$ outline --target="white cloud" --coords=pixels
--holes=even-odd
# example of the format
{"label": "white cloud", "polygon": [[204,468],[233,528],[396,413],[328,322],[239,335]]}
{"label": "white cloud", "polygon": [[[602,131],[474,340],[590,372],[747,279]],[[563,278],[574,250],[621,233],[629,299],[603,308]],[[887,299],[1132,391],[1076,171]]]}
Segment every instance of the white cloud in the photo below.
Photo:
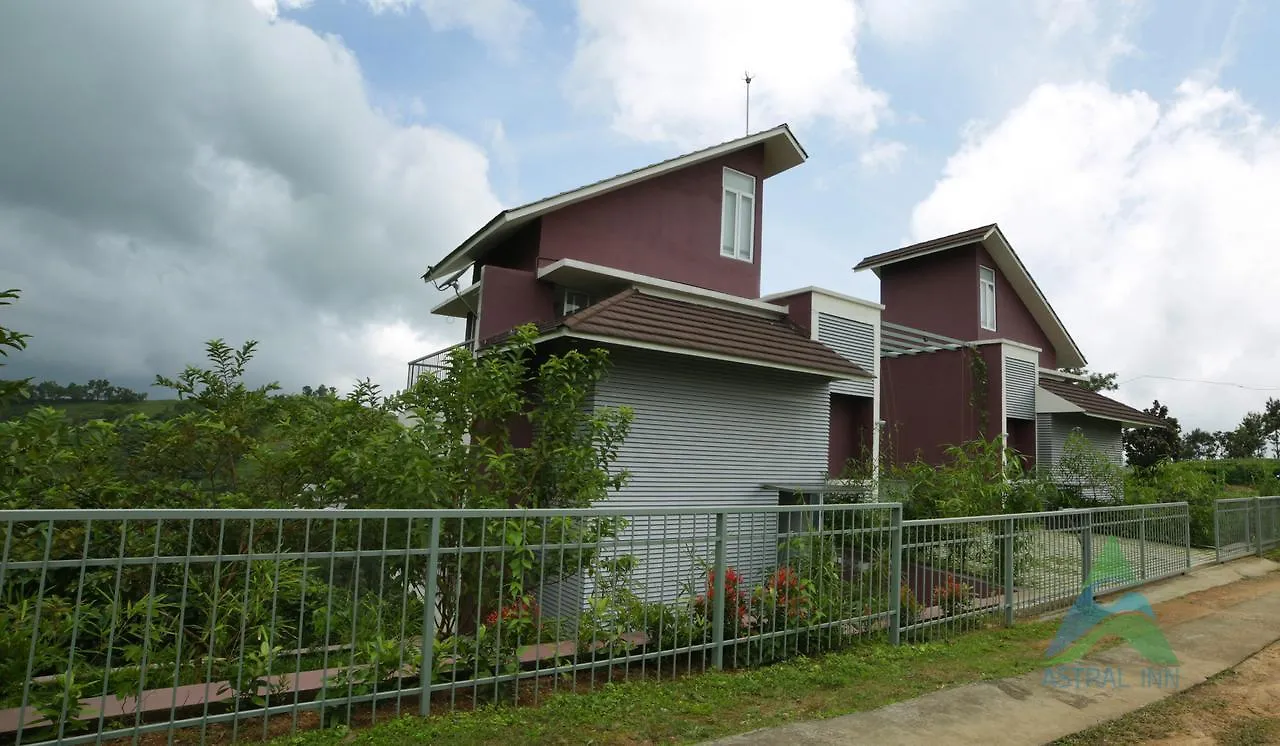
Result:
{"label": "white cloud", "polygon": [[[895,64],[899,58],[908,59],[911,70],[926,65],[935,84],[962,91],[973,110],[1004,113],[1020,102],[1037,86],[1046,83],[1105,82],[1118,60],[1140,54],[1131,39],[1136,25],[1152,5],[1151,0],[917,0],[862,0],[866,8],[868,39],[877,44],[876,51]],[[931,86],[917,93],[930,103],[915,104],[910,92],[895,99],[897,113],[905,117],[913,106],[929,106],[936,92]]]}
{"label": "white cloud", "polygon": [[788,120],[792,124],[824,120],[834,123],[843,131],[862,135],[874,131],[887,109],[887,96],[864,83],[855,55],[860,13],[852,0],[811,0],[801,6],[784,8],[771,0],[631,0],[578,0],[578,45],[567,85],[576,101],[610,111],[615,130],[635,139],[697,147],[742,135],[744,124],[744,71],[752,72],[751,119],[754,130]]}
{"label": "white cloud", "polygon": [[[1166,103],[1140,91],[1120,92],[1098,84],[1043,85],[994,127],[969,135],[930,194],[913,212],[912,231],[917,240],[998,220],[1096,370],[1119,371],[1121,381],[1146,374],[1226,381],[1259,386],[1280,385],[1280,317],[1274,313],[1276,278],[1280,276],[1280,253],[1275,250],[1280,218],[1273,201],[1280,192],[1280,127],[1263,119],[1237,92],[1185,82]],[[1159,397],[1187,427],[1232,428],[1246,410],[1261,408],[1267,393],[1143,379],[1123,387],[1118,397],[1140,407]]]}
{"label": "white cloud", "polygon": [[872,173],[879,172],[892,171],[896,169],[907,149],[905,143],[894,141],[886,141],[873,144],[863,151],[860,156],[860,163],[865,170]]}
{"label": "white cloud", "polygon": [[8,285],[25,291],[5,325],[34,334],[29,350],[13,359],[13,373],[67,381],[103,376],[122,385],[145,386],[156,373],[172,373],[201,358],[204,339],[261,340],[257,371],[286,385],[348,385],[357,374],[393,388],[404,384],[404,362],[461,338],[461,331],[427,314],[440,296],[418,278],[423,269],[500,208],[488,182],[488,158],[478,145],[436,127],[401,124],[371,106],[358,61],[335,37],[323,37],[283,16],[270,20],[248,3],[212,0],[159,4],[137,0],[100,4],[46,1],[0,4],[0,100],[19,102],[0,119],[0,249]]}
{"label": "white cloud", "polygon": [[373,12],[404,12],[415,6],[421,9],[433,30],[442,31],[462,29],[470,32],[480,40],[505,53],[512,53],[523,33],[535,19],[533,13],[518,0],[364,0]]}
{"label": "white cloud", "polygon": [[299,9],[309,6],[314,0],[249,0],[252,5],[260,12],[272,19],[277,18],[281,9],[288,10]]}
{"label": "white cloud", "polygon": [[949,24],[959,18],[970,6],[971,0],[915,0],[911,2],[900,0],[863,0],[869,30],[875,35],[894,43],[916,44],[926,42],[947,31]]}

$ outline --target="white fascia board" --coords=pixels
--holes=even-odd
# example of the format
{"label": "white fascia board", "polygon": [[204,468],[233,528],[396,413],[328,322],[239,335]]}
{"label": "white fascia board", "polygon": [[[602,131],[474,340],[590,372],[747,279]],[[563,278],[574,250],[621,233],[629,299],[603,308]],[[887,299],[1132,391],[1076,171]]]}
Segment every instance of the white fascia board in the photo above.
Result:
{"label": "white fascia board", "polygon": [[1061,370],[1039,367],[1038,371],[1041,377],[1054,378],[1064,380],[1080,381],[1083,382],[1088,380],[1087,376],[1079,375],[1065,372]]}
{"label": "white fascia board", "polygon": [[[470,255],[473,249],[499,230],[509,225],[519,225],[562,207],[693,165],[764,143],[766,147],[766,179],[806,161],[807,155],[786,123],[770,129],[625,173],[535,202],[501,212],[424,274],[424,279],[428,281],[463,268],[473,261]],[[780,136],[785,145],[782,156],[769,149],[770,143]]]}
{"label": "white fascia board", "polygon": [[986,249],[1037,322],[1054,343],[1055,347],[1063,353],[1058,356],[1083,367],[1088,362],[1051,305],[1012,247],[998,227],[993,227],[980,242]]}
{"label": "white fascia board", "polygon": [[827,289],[814,286],[808,286],[802,288],[769,294],[759,299],[763,301],[771,301],[806,293],[810,293],[847,302],[880,311],[884,310],[885,306],[879,303],[843,294]]}
{"label": "white fascia board", "polygon": [[[440,303],[431,309],[430,313],[434,315],[442,315],[454,317],[464,317],[470,312],[474,311],[478,302],[480,288],[482,283],[476,282]],[[466,312],[458,312],[465,309]],[[461,304],[461,308],[457,307]]]}
{"label": "white fascia board", "polygon": [[1014,342],[1004,341],[1002,344],[1002,351],[1005,358],[1021,360],[1032,364],[1038,367],[1040,349],[1032,346]]}

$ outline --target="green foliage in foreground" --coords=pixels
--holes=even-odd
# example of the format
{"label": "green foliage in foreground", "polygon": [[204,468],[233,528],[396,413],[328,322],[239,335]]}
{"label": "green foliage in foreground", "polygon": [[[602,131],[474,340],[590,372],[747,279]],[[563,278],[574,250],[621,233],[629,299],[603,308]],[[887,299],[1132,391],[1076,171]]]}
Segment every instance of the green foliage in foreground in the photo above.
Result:
{"label": "green foliage in foreground", "polygon": [[873,642],[817,658],[799,658],[758,669],[735,672],[711,672],[673,679],[606,684],[593,693],[551,695],[539,707],[490,707],[471,712],[458,712],[426,718],[404,717],[361,730],[334,729],[305,733],[276,741],[277,746],[327,746],[343,744],[374,746],[427,743],[466,745],[509,743],[570,744],[616,744],[693,742],[798,720],[830,717],[871,709],[952,686],[1022,674],[1043,667],[1043,644],[1053,636],[1054,623],[1047,622],[971,632],[949,640],[895,647]]}

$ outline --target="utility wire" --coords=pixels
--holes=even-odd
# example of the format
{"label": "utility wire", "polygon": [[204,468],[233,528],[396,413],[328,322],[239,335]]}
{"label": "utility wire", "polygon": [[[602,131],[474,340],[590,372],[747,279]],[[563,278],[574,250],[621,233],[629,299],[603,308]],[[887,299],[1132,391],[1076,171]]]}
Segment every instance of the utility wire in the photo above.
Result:
{"label": "utility wire", "polygon": [[1206,380],[1156,375],[1140,375],[1118,382],[1118,386],[1138,380],[1145,379],[1156,379],[1180,382],[1225,386],[1252,391],[1280,391],[1280,386],[1253,386],[1232,382]]}

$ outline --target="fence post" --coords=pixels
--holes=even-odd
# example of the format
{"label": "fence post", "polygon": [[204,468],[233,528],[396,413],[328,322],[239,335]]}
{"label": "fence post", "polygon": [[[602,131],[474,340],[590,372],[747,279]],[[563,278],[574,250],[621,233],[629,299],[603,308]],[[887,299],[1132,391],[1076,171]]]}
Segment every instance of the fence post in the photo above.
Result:
{"label": "fence post", "polygon": [[1189,503],[1185,507],[1184,520],[1185,518],[1184,527],[1185,555],[1186,568],[1189,570],[1192,566],[1191,536],[1190,515],[1190,508]]}
{"label": "fence post", "polygon": [[1145,506],[1139,506],[1139,525],[1140,557],[1141,570],[1140,571],[1140,580],[1145,581],[1147,577],[1147,563],[1146,530],[1147,515]]}
{"label": "fence post", "polygon": [[891,508],[889,590],[890,611],[889,626],[889,638],[891,645],[900,645],[901,621],[901,604],[903,537],[903,506],[899,503]]}
{"label": "fence post", "polygon": [[1259,558],[1264,557],[1264,548],[1262,524],[1262,501],[1260,497],[1253,498],[1255,510],[1255,532],[1257,547],[1256,553]]}
{"label": "fence post", "polygon": [[437,582],[441,520],[440,516],[432,516],[428,544],[426,584],[424,599],[424,618],[422,652],[422,665],[420,682],[421,690],[419,711],[421,717],[429,716],[433,665],[435,626],[435,598],[437,591]]}
{"label": "fence post", "polygon": [[717,512],[716,517],[716,526],[713,591],[715,595],[715,601],[713,613],[713,667],[720,670],[723,666],[726,594],[727,516],[725,512]]}
{"label": "fence post", "polygon": [[1214,535],[1215,563],[1221,563],[1222,559],[1221,552],[1221,535],[1220,518],[1221,512],[1219,509],[1220,501],[1214,501]]}
{"label": "fence post", "polygon": [[1089,579],[1092,568],[1092,525],[1093,517],[1092,510],[1085,509],[1085,519],[1081,534],[1082,562],[1082,574],[1081,585],[1082,591],[1088,587]]}
{"label": "fence post", "polygon": [[1013,518],[1006,518],[1003,542],[1004,549],[1003,575],[1004,597],[1005,602],[1004,615],[1004,624],[1011,627],[1014,623],[1015,608],[1014,591],[1015,566],[1014,559],[1014,543],[1015,522]]}

